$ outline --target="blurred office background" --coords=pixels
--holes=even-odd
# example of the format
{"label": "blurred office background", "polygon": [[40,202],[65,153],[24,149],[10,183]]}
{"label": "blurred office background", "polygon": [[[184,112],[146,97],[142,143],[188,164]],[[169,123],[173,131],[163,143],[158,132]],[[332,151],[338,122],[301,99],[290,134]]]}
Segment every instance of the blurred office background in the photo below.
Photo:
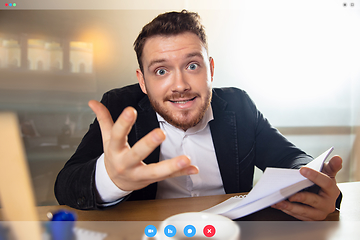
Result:
{"label": "blurred office background", "polygon": [[[100,100],[103,93],[111,89],[138,82],[135,75],[137,63],[132,44],[142,27],[163,11],[187,9],[198,12],[202,18],[208,37],[210,55],[215,59],[215,72],[214,87],[235,86],[246,90],[260,109],[275,127],[298,146],[315,157],[334,145],[334,154],[342,156],[344,161],[343,168],[336,178],[338,182],[360,180],[360,56],[360,1],[317,0],[313,1],[265,1],[230,1],[201,0],[195,1],[142,1],[136,0],[131,3],[120,1],[112,8],[93,10],[91,6],[81,10],[82,6],[74,5],[75,10],[59,10],[55,7],[45,10],[39,7],[29,10],[0,9],[0,111],[16,111],[18,115],[38,205],[57,204],[53,192],[53,186],[58,172],[73,153],[95,116],[86,103],[91,99]],[[257,171],[256,179],[261,174]]]}

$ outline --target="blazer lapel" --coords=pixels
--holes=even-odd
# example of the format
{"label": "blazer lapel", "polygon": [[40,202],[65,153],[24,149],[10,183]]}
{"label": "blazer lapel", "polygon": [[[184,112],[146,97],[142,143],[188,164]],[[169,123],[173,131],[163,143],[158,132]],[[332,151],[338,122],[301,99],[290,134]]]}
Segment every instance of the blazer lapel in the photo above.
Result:
{"label": "blazer lapel", "polygon": [[[155,111],[152,108],[150,104],[149,100],[147,96],[146,96],[139,102],[138,117],[134,126],[135,126],[135,132],[137,141],[144,137],[147,134],[156,128],[159,128],[159,124],[156,115]],[[148,164],[157,162],[159,161],[160,147],[158,147],[149,155],[150,156],[143,161]]]}
{"label": "blazer lapel", "polygon": [[236,117],[234,111],[226,111],[227,102],[222,99],[213,91],[212,106],[213,113],[214,119],[209,123],[214,145],[216,155],[220,171],[222,178],[224,188],[226,193],[234,193],[239,192],[240,187],[239,184],[240,175],[239,167],[240,169],[239,162],[238,149],[237,134]]}
{"label": "blazer lapel", "polygon": [[[138,112],[138,116],[136,121],[133,127],[135,134],[136,142],[138,141],[154,129],[159,127],[159,123],[158,123],[155,111],[151,107],[148,97],[144,95],[144,98],[139,102],[137,110]],[[157,183],[153,183],[142,189],[133,192],[130,197],[131,200],[140,200],[155,199],[157,190]],[[156,163],[159,161],[160,147],[157,147],[147,158],[142,161],[147,164]]]}

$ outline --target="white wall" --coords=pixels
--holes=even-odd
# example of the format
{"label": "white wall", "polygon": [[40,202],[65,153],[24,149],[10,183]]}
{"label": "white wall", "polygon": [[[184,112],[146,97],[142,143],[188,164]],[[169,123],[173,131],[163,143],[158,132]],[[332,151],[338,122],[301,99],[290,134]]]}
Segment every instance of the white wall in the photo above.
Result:
{"label": "white wall", "polygon": [[[98,77],[99,70],[115,75],[108,78],[97,79],[98,87],[101,91],[136,82],[135,73],[137,66],[135,55],[132,49],[132,44],[141,28],[158,14],[165,11],[186,9],[198,12],[202,18],[208,35],[210,55],[215,59],[215,74],[214,87],[233,86],[245,89],[271,123],[277,127],[293,127],[297,128],[316,127],[347,127],[351,129],[360,126],[360,30],[360,0],[345,1],[335,0],[179,0],[134,0],[74,1],[66,0],[56,3],[52,1],[30,1],[21,0],[18,9],[123,9],[118,14],[113,12],[102,18],[106,20],[100,24],[93,23],[82,30],[95,33],[100,42],[102,55],[97,55]],[[331,146],[335,147],[334,154],[340,154],[344,159],[344,169],[339,175],[339,181],[348,181],[355,178],[349,174],[357,174],[352,170],[356,163],[353,154],[353,144],[356,137],[355,131],[315,135],[288,135],[287,137],[310,154],[316,156]],[[117,46],[117,52],[113,52],[114,46]],[[112,29],[122,29],[117,32]]]}

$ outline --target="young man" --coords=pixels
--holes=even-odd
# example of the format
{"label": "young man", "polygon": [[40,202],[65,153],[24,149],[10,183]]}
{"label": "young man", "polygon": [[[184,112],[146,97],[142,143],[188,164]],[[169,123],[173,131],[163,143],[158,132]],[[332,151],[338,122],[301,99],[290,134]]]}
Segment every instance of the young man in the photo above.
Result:
{"label": "young man", "polygon": [[[97,116],[75,153],[60,172],[55,185],[55,193],[59,203],[82,209],[94,209],[116,204],[121,201],[161,198],[188,197],[250,191],[252,187],[254,165],[263,170],[268,167],[299,168],[313,159],[285,139],[280,133],[269,124],[244,91],[234,88],[226,88],[212,89],[214,70],[214,60],[208,56],[206,37],[204,29],[197,14],[183,11],[166,13],[158,16],[143,28],[134,44],[140,68],[136,72],[139,83],[119,89],[115,89],[105,93],[101,102],[90,101],[89,105]],[[322,188],[318,194],[307,192],[298,193],[284,201],[273,206],[297,218],[304,220],[321,220],[335,210],[336,200],[340,193],[335,181],[335,175],[341,168],[341,157],[334,157],[324,168],[322,173],[302,167],[300,173]]]}

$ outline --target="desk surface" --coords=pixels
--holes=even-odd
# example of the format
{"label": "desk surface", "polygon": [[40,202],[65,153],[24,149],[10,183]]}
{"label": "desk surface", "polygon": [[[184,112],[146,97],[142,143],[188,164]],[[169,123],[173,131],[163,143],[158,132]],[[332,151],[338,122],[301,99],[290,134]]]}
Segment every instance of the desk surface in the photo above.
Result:
{"label": "desk surface", "polygon": [[[299,221],[275,209],[269,208],[260,211],[245,217],[236,222],[240,228],[241,240],[254,239],[281,240],[289,240],[318,239],[329,240],[346,239],[348,240],[357,239],[360,234],[360,182],[339,183],[338,185],[343,194],[343,198],[340,212],[334,212],[327,217],[327,221],[313,222],[305,222]],[[46,215],[49,211],[53,212],[60,209],[68,209],[76,212],[78,219],[77,226],[81,228],[99,232],[103,232],[108,234],[106,240],[132,239],[137,240],[142,239],[145,227],[150,224],[159,227],[162,220],[172,215],[184,212],[197,211],[201,211],[225,200],[230,197],[238,194],[223,195],[178,199],[157,200],[125,202],[120,204],[113,208],[103,210],[89,211],[85,211],[75,210],[65,206],[45,206],[37,208],[41,220],[47,221]]]}
{"label": "desk surface", "polygon": [[[124,202],[112,208],[101,210],[90,210],[88,211],[76,210],[66,206],[45,206],[37,207],[39,215],[41,221],[48,221],[47,212],[55,212],[61,209],[66,209],[75,212],[78,218],[77,227],[99,232],[108,233],[106,240],[132,239],[137,240],[142,239],[145,227],[150,224],[159,227],[162,221],[172,215],[184,212],[201,211],[221,202],[232,196],[241,194],[228,194],[212,196],[177,199],[172,199]],[[339,183],[338,185],[344,196],[343,197],[340,212],[334,212],[327,217],[327,221],[315,222],[301,222],[275,209],[269,208],[260,211],[245,217],[235,223],[240,226],[241,240],[248,239],[300,240],[307,239],[322,239],[326,240],[345,239],[357,239],[360,234],[360,182]],[[2,219],[0,210],[0,220]]]}
{"label": "desk surface", "polygon": [[[47,212],[54,212],[60,209],[67,209],[76,212],[79,221],[161,221],[172,215],[184,212],[192,212],[201,211],[221,202],[232,196],[241,194],[228,194],[212,196],[175,199],[164,199],[141,201],[134,201],[124,202],[112,208],[101,210],[92,210],[88,211],[76,210],[66,206],[44,206],[38,207],[39,216],[41,221],[47,221]],[[360,182],[352,182],[350,183],[339,183],[338,185],[343,194],[343,198],[341,206],[341,211],[330,214],[326,220],[331,221],[360,221],[360,206],[359,202],[360,196]],[[239,220],[248,221],[261,221],[265,220],[282,221],[297,220],[273,208],[268,208],[245,217]]]}

